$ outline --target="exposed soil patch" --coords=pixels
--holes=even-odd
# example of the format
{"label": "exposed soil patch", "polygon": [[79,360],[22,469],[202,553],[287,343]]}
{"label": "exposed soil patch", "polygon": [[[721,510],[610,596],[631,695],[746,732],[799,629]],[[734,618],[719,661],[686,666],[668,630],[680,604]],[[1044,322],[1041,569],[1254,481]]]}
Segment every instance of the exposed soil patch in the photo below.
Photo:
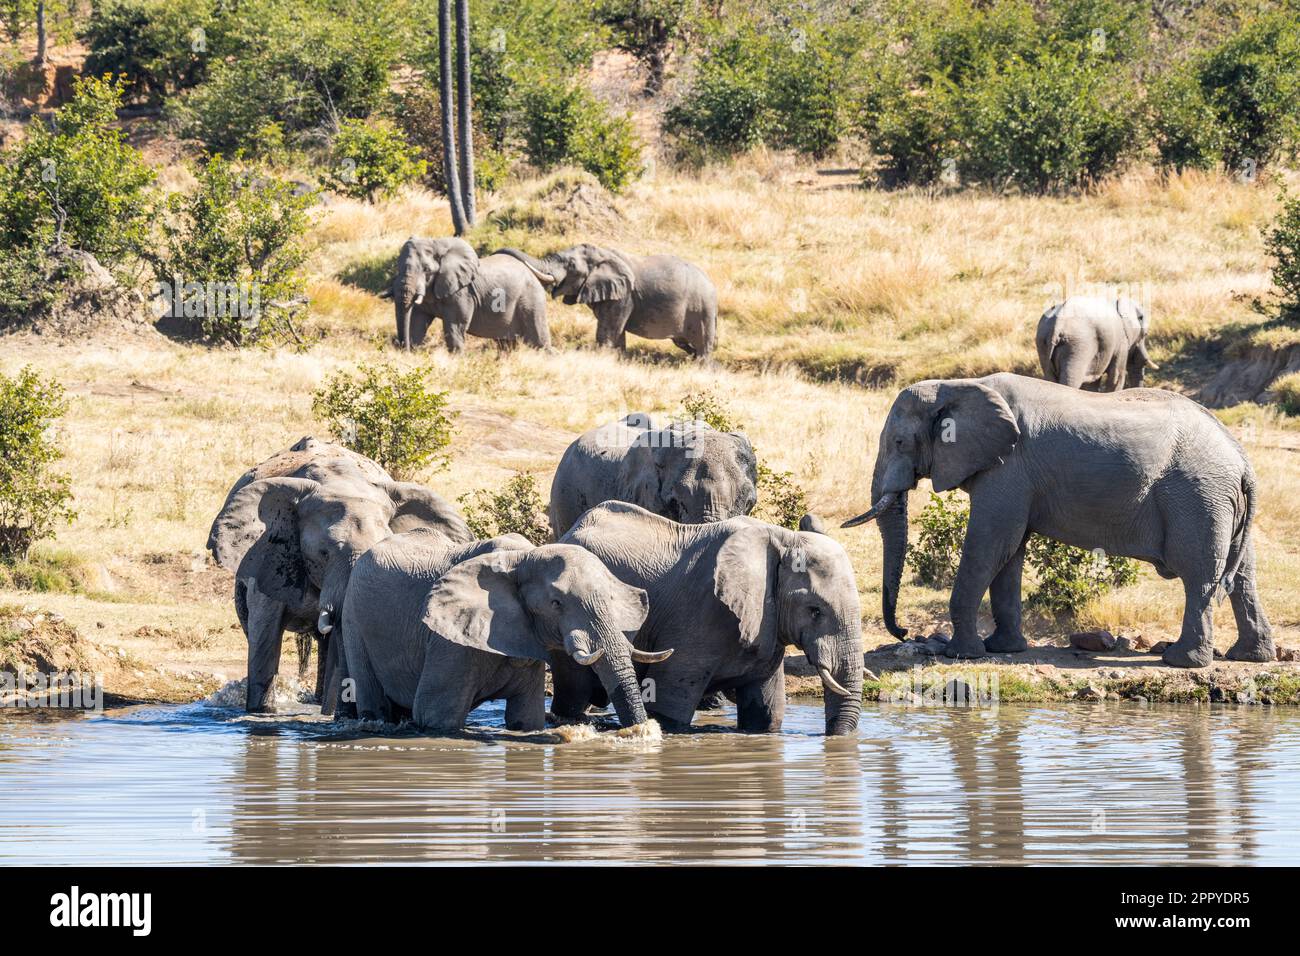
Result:
{"label": "exposed soil patch", "polygon": [[1198,399],[1209,407],[1226,407],[1248,401],[1269,401],[1269,385],[1281,376],[1300,371],[1300,345],[1294,345],[1286,348],[1276,349],[1265,346],[1252,347],[1240,356],[1227,361],[1214,376],[1199,392]]}

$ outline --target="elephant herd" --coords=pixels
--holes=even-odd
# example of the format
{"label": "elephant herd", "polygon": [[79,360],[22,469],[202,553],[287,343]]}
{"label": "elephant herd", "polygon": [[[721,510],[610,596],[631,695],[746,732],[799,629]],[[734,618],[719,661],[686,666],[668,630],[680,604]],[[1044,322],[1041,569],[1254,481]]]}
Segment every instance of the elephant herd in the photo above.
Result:
{"label": "elephant herd", "polygon": [[[412,721],[432,731],[458,728],[482,701],[505,699],[507,726],[528,731],[545,725],[545,668],[550,667],[556,719],[584,721],[591,707],[611,706],[624,727],[655,717],[666,731],[687,731],[695,712],[720,691],[734,701],[742,732],[776,732],[783,722],[785,648],[798,648],[822,679],[827,734],[854,733],[860,712],[863,672],[859,590],[848,555],[811,514],[794,531],[747,517],[757,502],[757,461],[747,437],[696,422],[656,423],[639,412],[585,433],[567,448],[553,477],[549,507],[552,543],[536,546],[514,533],[479,541],[448,502],[421,484],[394,481],[378,464],[339,446],[308,437],[239,477],[213,524],[208,546],[218,564],[235,573],[235,608],[248,639],[247,709],[265,711],[285,629],[318,637],[317,692],[323,712]],[[1261,663],[1275,658],[1271,629],[1258,595],[1251,527],[1259,503],[1255,476],[1241,446],[1211,412],[1175,392],[1137,387],[1147,366],[1145,315],[1122,301],[1070,300],[1043,313],[1038,339],[1047,381],[1009,373],[916,383],[898,393],[880,431],[868,511],[842,526],[877,521],[883,543],[881,610],[886,630],[902,640],[897,606],[908,536],[907,496],[923,477],[939,492],[961,487],[970,497],[970,517],[949,606],[954,634],[944,653],[963,659],[1022,651],[1021,582],[1026,542],[1032,532],[1100,554],[1139,558],[1184,585],[1185,606],[1180,635],[1162,654],[1173,667],[1204,667],[1213,661],[1213,606],[1229,596],[1238,632],[1227,658]],[[509,254],[580,300],[606,265],[576,267],[563,255],[535,261]],[[434,270],[398,297],[400,315],[448,275],[447,252]],[[984,595],[990,594],[994,630],[981,639],[976,618]],[[469,286],[493,256],[465,266]],[[412,240],[402,255],[425,259]]]}
{"label": "elephant herd", "polygon": [[717,292],[709,277],[695,265],[671,255],[634,256],[584,243],[538,259],[509,247],[482,258],[461,238],[411,238],[401,248],[391,286],[381,296],[394,302],[397,342],[407,348],[422,344],[434,319],[442,319],[444,343],[450,352],[463,350],[466,334],[495,340],[501,348],[512,348],[519,342],[541,350],[552,347],[546,311],[546,292],[570,305],[587,304],[596,318],[596,342],[601,346],[625,350],[627,333],[650,339],[668,339],[690,356],[708,359],[717,342]]}

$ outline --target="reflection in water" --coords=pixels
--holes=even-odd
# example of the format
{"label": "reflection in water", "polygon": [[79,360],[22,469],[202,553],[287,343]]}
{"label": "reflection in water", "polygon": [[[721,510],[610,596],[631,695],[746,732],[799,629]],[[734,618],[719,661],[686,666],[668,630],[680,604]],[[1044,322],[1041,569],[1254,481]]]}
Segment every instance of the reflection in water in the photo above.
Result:
{"label": "reflection in water", "polygon": [[486,862],[661,862],[1134,863],[1300,862],[1300,837],[1290,825],[1300,808],[1300,714],[1260,709],[1112,706],[866,709],[858,738],[820,737],[821,708],[791,704],[785,734],[769,737],[710,732],[649,742],[600,737],[571,741],[502,732],[501,710],[486,706],[474,715],[484,730],[459,738],[430,738],[399,730],[388,737],[347,731],[313,716],[261,719],[197,705],[130,709],[65,721],[0,711],[0,862]]}

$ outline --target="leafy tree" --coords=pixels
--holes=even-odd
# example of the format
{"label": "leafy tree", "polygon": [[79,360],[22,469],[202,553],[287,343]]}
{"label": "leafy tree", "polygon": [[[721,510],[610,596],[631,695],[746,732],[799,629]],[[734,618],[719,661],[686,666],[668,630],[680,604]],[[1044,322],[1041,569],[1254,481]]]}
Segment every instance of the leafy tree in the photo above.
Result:
{"label": "leafy tree", "polygon": [[1300,321],[1300,196],[1287,196],[1284,191],[1281,211],[1273,222],[1263,229],[1265,250],[1273,260],[1272,281],[1278,312],[1285,321]]}
{"label": "leafy tree", "polygon": [[640,145],[630,119],[614,115],[582,84],[571,81],[539,84],[525,94],[523,104],[525,153],[530,162],[544,169],[566,164],[576,165],[588,171],[613,192],[620,192],[642,171]]}
{"label": "leafy tree", "polygon": [[85,64],[86,73],[124,76],[126,95],[160,103],[166,96],[197,84],[206,74],[210,36],[214,29],[215,7],[207,0],[106,0],[93,5],[81,36],[90,51]]}
{"label": "leafy tree", "polygon": [[333,161],[327,176],[332,188],[348,195],[372,201],[379,196],[390,194],[403,185],[424,176],[427,165],[424,160],[412,158],[413,149],[396,127],[390,121],[346,119],[342,123],[332,145]]}
{"label": "leafy tree", "polygon": [[25,560],[33,543],[53,536],[57,527],[75,520],[77,514],[69,505],[72,498],[69,478],[53,469],[62,455],[52,436],[53,429],[68,407],[63,388],[58,382],[42,378],[33,368],[25,367],[14,377],[0,375],[0,561]]}
{"label": "leafy tree", "polygon": [[645,65],[647,72],[645,92],[648,97],[661,92],[666,67],[674,42],[691,23],[696,4],[691,0],[595,0],[593,14],[598,21],[611,28],[612,40],[618,48],[632,54]]}
{"label": "leafy tree", "polygon": [[535,476],[524,473],[516,473],[497,490],[479,489],[458,498],[470,530],[477,538],[484,539],[511,533],[520,534],[535,545],[542,545],[550,539],[551,531],[547,514],[547,505],[537,489]]}

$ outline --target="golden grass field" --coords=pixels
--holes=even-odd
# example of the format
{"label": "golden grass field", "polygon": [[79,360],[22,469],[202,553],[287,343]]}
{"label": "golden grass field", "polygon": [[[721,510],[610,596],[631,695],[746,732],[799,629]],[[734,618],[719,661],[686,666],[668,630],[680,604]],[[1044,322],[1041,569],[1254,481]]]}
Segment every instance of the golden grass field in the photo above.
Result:
{"label": "golden grass field", "polygon": [[[75,401],[61,429],[80,518],[37,551],[37,560],[72,569],[74,593],[0,592],[0,603],[49,607],[100,641],[163,667],[242,677],[244,646],[229,596],[229,576],[211,565],[204,550],[208,527],[229,486],[243,470],[308,433],[323,434],[310,409],[312,391],[334,370],[376,360],[429,365],[461,414],[449,470],[418,476],[447,497],[498,485],[516,471],[535,472],[544,495],[563,447],[580,432],[632,410],[676,412],[683,395],[707,389],[726,401],[769,466],[791,471],[831,526],[865,509],[877,434],[898,385],[928,377],[1036,370],[1032,332],[1048,300],[1092,282],[1139,290],[1150,306],[1154,358],[1165,366],[1149,383],[1190,391],[1213,367],[1197,349],[1229,329],[1244,342],[1263,321],[1249,306],[1270,284],[1259,231],[1276,209],[1278,186],[1192,173],[1165,180],[1140,170],[1074,198],[1003,197],[982,193],[874,192],[773,154],[693,174],[653,171],[617,203],[622,215],[595,230],[552,228],[553,215],[534,197],[554,182],[524,181],[487,200],[473,241],[484,252],[508,243],[538,253],[577,240],[603,241],[634,253],[669,251],[699,263],[718,284],[722,317],[717,367],[691,364],[669,345],[639,342],[627,360],[593,350],[590,313],[551,302],[552,329],[560,354],[499,354],[485,342],[454,358],[438,347],[408,356],[391,348],[392,308],[370,291],[407,236],[450,234],[446,205],[418,189],[374,206],[333,197],[318,211],[311,268],[312,321],[325,337],[306,352],[211,349],[172,342],[155,333],[59,342],[26,335],[1,340],[0,372],[31,364],[63,381]],[[1261,482],[1256,534],[1261,594],[1282,644],[1300,644],[1300,427],[1270,406],[1248,405],[1220,413],[1245,442]],[[1080,623],[1159,640],[1177,636],[1183,589],[1143,566],[1140,582],[1087,608]],[[832,532],[852,556],[862,596],[867,647],[890,641],[879,620],[880,539],[874,528]],[[905,622],[924,631],[946,617],[947,594],[916,585],[906,578],[900,604]],[[1235,639],[1227,602],[1216,613],[1221,649]],[[1067,633],[1071,625],[1039,620],[1027,626],[1038,637]],[[292,672],[293,641],[286,641],[282,673]],[[856,377],[880,388],[823,379]],[[914,517],[929,489],[913,493]]]}

